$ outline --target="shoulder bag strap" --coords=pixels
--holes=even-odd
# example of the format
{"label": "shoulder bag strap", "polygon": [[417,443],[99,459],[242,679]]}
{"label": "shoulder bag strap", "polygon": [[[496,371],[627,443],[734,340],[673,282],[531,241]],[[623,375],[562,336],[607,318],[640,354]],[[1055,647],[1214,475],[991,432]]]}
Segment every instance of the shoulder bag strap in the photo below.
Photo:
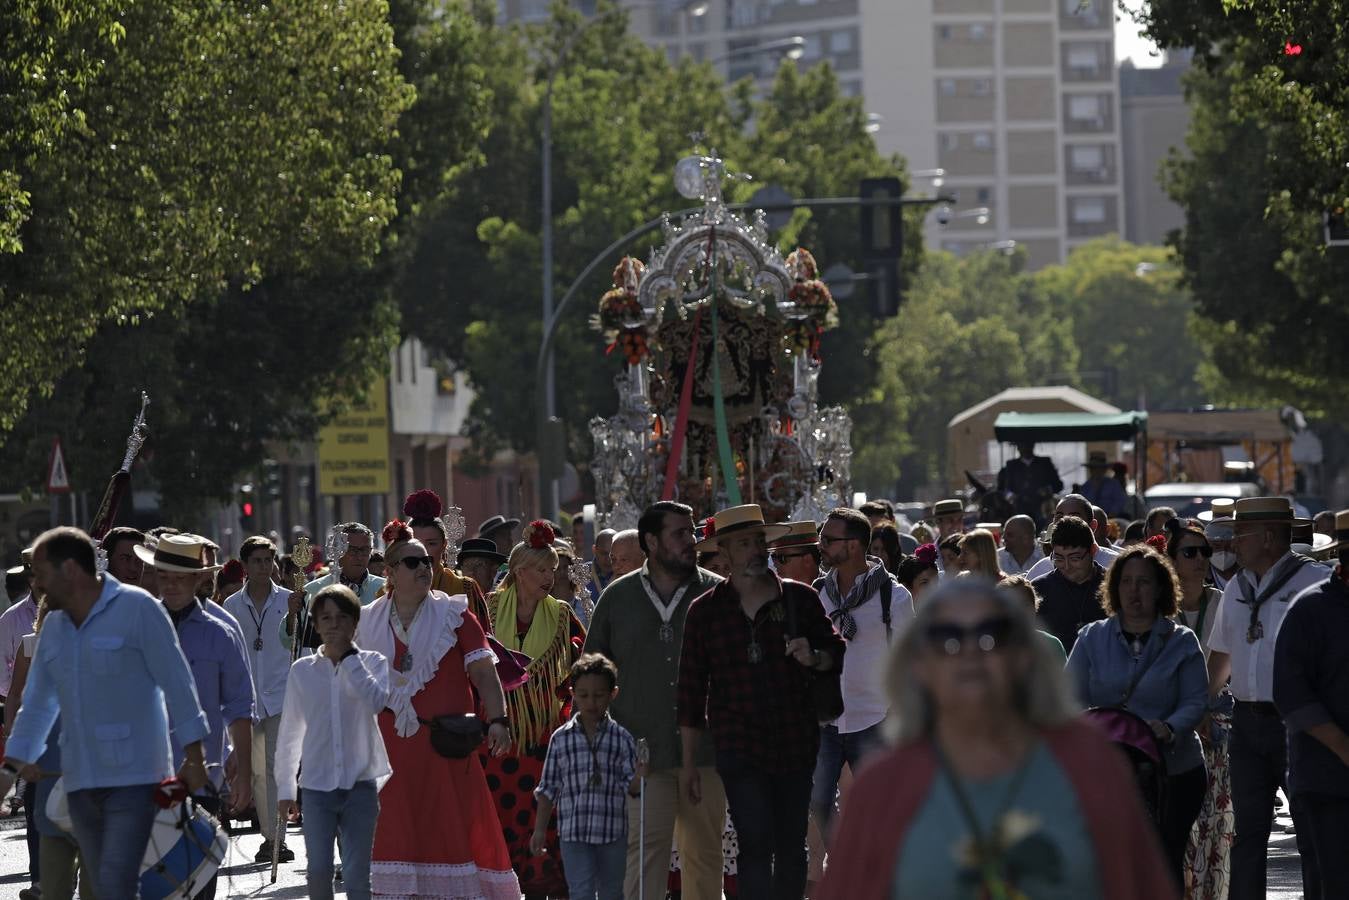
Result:
{"label": "shoulder bag strap", "polygon": [[1166,643],[1175,632],[1174,629],[1161,638],[1161,645],[1157,654],[1151,658],[1136,671],[1121,699],[1119,705],[1127,708],[1128,702],[1144,675],[1163,653]]}

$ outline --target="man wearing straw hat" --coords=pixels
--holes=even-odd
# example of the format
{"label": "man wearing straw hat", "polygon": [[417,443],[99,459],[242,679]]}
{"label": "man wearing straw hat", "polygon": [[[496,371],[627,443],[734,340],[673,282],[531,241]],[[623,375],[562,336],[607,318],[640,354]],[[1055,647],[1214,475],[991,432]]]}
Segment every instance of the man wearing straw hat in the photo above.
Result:
{"label": "man wearing straw hat", "polygon": [[692,509],[682,503],[662,501],[649,505],[637,522],[638,539],[646,561],[636,573],[610,581],[595,608],[585,642],[586,653],[601,653],[616,662],[625,682],[611,708],[612,716],[637,739],[646,741],[650,751],[650,771],[645,780],[645,815],[638,800],[629,803],[629,822],[644,823],[644,836],[639,827],[629,827],[625,896],[636,898],[641,884],[648,898],[665,897],[673,839],[680,851],[681,896],[687,900],[714,900],[721,897],[723,881],[723,833],[725,822],[725,795],[713,765],[712,741],[705,739],[695,748],[694,766],[700,774],[703,796],[697,805],[691,803],[681,781],[682,763],[679,727],[675,714],[676,689],[686,617],[692,602],[720,582],[714,574],[697,567]]}
{"label": "man wearing straw hat", "polygon": [[[1344,851],[1345,836],[1349,834],[1349,509],[1334,515],[1334,548],[1340,564],[1328,578],[1300,593],[1289,606],[1277,639],[1274,666],[1274,699],[1288,727],[1288,788],[1299,807],[1299,837],[1305,828],[1307,840],[1298,842],[1302,851],[1308,843],[1315,862],[1310,868],[1304,861],[1304,890],[1306,898],[1349,898],[1349,858]],[[1308,882],[1309,867],[1315,880]]]}
{"label": "man wearing straw hat", "polygon": [[694,762],[699,741],[709,732],[739,842],[738,879],[741,896],[747,899],[800,897],[806,888],[807,864],[805,848],[812,777],[819,746],[819,725],[810,687],[816,673],[836,673],[843,667],[844,643],[831,624],[813,587],[780,579],[768,568],[768,542],[786,534],[786,525],[766,525],[758,505],[744,505],[718,512],[699,550],[714,540],[730,568],[730,577],[695,600],[688,612],[680,662],[677,712],[683,746],[683,783],[691,803],[702,800],[701,775]]}
{"label": "man wearing straw hat", "polygon": [[771,556],[776,571],[781,578],[812,585],[820,575],[821,552],[817,524],[812,520],[787,523],[788,533],[770,543]]}
{"label": "man wearing straw hat", "polygon": [[[1329,569],[1290,551],[1292,530],[1297,522],[1290,502],[1282,496],[1238,499],[1234,508],[1232,547],[1242,570],[1229,582],[1223,593],[1211,633],[1209,662],[1210,702],[1215,702],[1227,682],[1236,700],[1229,749],[1236,836],[1231,856],[1231,900],[1253,900],[1265,897],[1267,845],[1272,825],[1275,791],[1286,786],[1286,727],[1274,702],[1274,668],[1276,640],[1291,600],[1308,587],[1326,580]],[[1302,827],[1298,827],[1297,840],[1305,867],[1315,860]],[[1295,796],[1292,801],[1294,820],[1301,819]]]}
{"label": "man wearing straw hat", "polygon": [[[206,614],[195,590],[220,566],[206,564],[207,548],[203,538],[188,533],[162,537],[153,550],[136,543],[133,551],[146,566],[155,568],[161,602],[173,623],[183,652],[191,668],[199,702],[206,715],[211,732],[204,742],[206,763],[215,789],[222,787],[221,767],[224,762],[225,733],[228,728],[231,745],[236,748],[229,787],[232,812],[239,813],[251,806],[251,741],[254,698],[250,671],[244,649],[226,624]],[[198,804],[219,817],[222,810],[218,793],[213,791],[197,797]],[[216,894],[216,875],[194,897],[198,900],[212,900]],[[183,749],[174,745],[175,764],[182,764]]]}

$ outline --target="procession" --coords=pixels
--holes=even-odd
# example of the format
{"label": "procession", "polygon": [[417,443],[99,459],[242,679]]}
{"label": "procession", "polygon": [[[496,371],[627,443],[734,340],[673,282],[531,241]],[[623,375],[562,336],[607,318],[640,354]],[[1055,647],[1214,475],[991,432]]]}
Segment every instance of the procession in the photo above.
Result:
{"label": "procession", "polygon": [[1203,4],[1179,0],[392,0],[297,5],[34,0],[0,11],[0,368],[0,895],[26,900],[197,900],[339,896],[393,900],[1342,900],[1349,897],[1349,329],[1346,0]]}

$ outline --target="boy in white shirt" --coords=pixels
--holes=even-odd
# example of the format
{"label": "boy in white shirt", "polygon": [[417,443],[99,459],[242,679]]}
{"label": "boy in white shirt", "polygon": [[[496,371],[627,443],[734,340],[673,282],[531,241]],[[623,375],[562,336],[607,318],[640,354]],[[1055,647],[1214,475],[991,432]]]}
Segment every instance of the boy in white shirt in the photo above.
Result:
{"label": "boy in white shirt", "polygon": [[296,810],[297,773],[303,760],[299,786],[302,793],[309,898],[333,897],[333,846],[336,839],[341,855],[344,888],[349,898],[370,898],[370,865],[379,806],[378,792],[392,773],[376,718],[387,704],[390,690],[388,662],[380,652],[357,649],[353,641],[362,608],[355,594],[343,585],[330,585],[316,593],[310,611],[323,644],[314,655],[302,657],[292,665],[288,677],[276,752],[278,804],[283,820]]}

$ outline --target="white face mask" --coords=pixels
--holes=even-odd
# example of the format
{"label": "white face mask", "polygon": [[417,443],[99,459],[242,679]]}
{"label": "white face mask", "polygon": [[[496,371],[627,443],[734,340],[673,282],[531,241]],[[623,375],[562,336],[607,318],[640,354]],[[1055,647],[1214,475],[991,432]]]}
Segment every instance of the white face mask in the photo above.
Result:
{"label": "white face mask", "polygon": [[1236,560],[1234,552],[1229,551],[1214,551],[1211,558],[1211,561],[1214,568],[1220,571],[1226,571],[1235,565]]}

